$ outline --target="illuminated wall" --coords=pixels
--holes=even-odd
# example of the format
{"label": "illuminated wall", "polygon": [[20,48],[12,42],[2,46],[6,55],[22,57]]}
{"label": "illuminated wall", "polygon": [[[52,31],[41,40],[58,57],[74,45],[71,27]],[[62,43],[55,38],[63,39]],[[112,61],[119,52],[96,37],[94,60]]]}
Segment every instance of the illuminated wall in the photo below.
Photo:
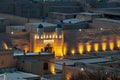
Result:
{"label": "illuminated wall", "polygon": [[61,33],[60,35],[54,34],[53,38],[55,38],[54,41],[53,49],[55,53],[55,56],[63,56],[64,55],[63,52],[64,54],[63,49],[64,45],[63,44],[63,38],[62,40],[63,36]]}
{"label": "illuminated wall", "polygon": [[29,51],[29,46],[25,45],[24,47],[23,45],[23,48],[25,52]]}
{"label": "illuminated wall", "polygon": [[99,44],[98,43],[94,43],[94,51],[97,52],[99,51]]}
{"label": "illuminated wall", "polygon": [[54,46],[55,56],[63,56],[62,47],[60,46]]}
{"label": "illuminated wall", "polygon": [[35,38],[33,40],[34,52],[40,52],[40,46],[38,46],[39,42],[38,41],[40,38],[38,34],[36,34],[32,37]]}
{"label": "illuminated wall", "polygon": [[7,51],[8,47],[6,43],[3,43],[5,49],[6,49]]}
{"label": "illuminated wall", "polygon": [[65,76],[65,80],[71,80],[71,76],[72,77],[70,73],[67,73]]}
{"label": "illuminated wall", "polygon": [[77,52],[77,54],[80,53],[80,54],[93,52],[108,51],[115,50],[120,48],[120,35],[117,33],[120,33],[119,31],[120,29],[106,29],[102,28],[104,29],[85,29],[77,30],[79,29],[73,30],[65,30],[64,33],[64,37],[65,35],[64,40],[66,45],[67,43],[67,54],[70,55],[75,55]]}
{"label": "illuminated wall", "polygon": [[71,54],[74,55],[75,55],[75,49],[73,47],[71,50]]}
{"label": "illuminated wall", "polygon": [[106,42],[102,42],[102,50],[105,51],[106,51],[107,47],[107,43]]}
{"label": "illuminated wall", "polygon": [[110,50],[114,50],[114,42],[113,41],[109,41],[109,48]]}
{"label": "illuminated wall", "polygon": [[87,52],[90,52],[92,47],[90,43],[88,43],[87,42],[86,47]]}
{"label": "illuminated wall", "polygon": [[[119,48],[120,48],[120,37],[116,35],[105,35],[101,32],[103,31],[96,31],[98,30],[94,31],[88,30],[90,32],[88,33],[82,33],[83,30],[82,30],[78,32],[77,33],[78,29],[77,31],[74,31],[70,30],[72,31],[67,31],[61,34],[56,34],[55,32],[51,33],[45,33],[41,35],[34,34],[34,40],[31,42],[35,43],[31,45],[34,45],[34,50],[32,51],[36,52],[40,52],[42,48],[43,50],[47,42],[46,42],[47,40],[49,44],[49,40],[52,41],[53,41],[52,44],[53,48],[53,52],[55,52],[55,56],[64,56],[69,54],[71,55],[75,55],[76,53],[80,53],[80,55],[84,53],[97,52],[102,51],[106,51],[113,50]],[[94,34],[94,32],[101,34],[100,36]],[[89,37],[89,33],[92,33],[90,35]],[[83,31],[85,32],[87,30]],[[111,38],[115,37],[114,38],[114,39]]]}
{"label": "illuminated wall", "polygon": [[117,42],[117,47],[120,48],[120,39],[117,39],[116,44]]}
{"label": "illuminated wall", "polygon": [[84,50],[84,48],[83,44],[79,44],[79,53],[82,54],[83,54]]}
{"label": "illuminated wall", "polygon": [[64,52],[63,47],[64,47],[63,44],[63,39],[62,41],[63,35],[62,34],[50,33],[45,33],[41,35],[36,34],[32,34],[33,38],[31,41],[31,48],[33,44],[33,52],[41,52],[41,49],[43,49],[43,52],[45,47],[47,44],[51,44],[50,45],[52,48],[52,52],[55,53],[55,56],[63,56],[64,55],[63,52],[64,54],[63,50]]}
{"label": "illuminated wall", "polygon": [[63,54],[64,56],[67,55],[67,44],[65,42],[63,45]]}
{"label": "illuminated wall", "polygon": [[50,63],[50,70],[51,74],[55,75],[56,74],[55,69],[55,64],[54,63]]}
{"label": "illuminated wall", "polygon": [[[112,41],[105,42],[104,40],[104,42],[102,41],[98,43],[78,43],[78,51],[80,54],[80,55],[84,53],[85,52],[93,52],[91,51],[99,52],[100,50],[104,51],[109,50],[114,50],[114,48],[117,47],[120,48],[120,39],[116,39],[116,41],[117,42]],[[34,43],[37,43],[33,45],[36,46],[34,48],[34,52],[40,52],[42,47],[43,49],[44,47],[46,44],[45,44],[44,40],[49,40],[53,40],[53,47],[54,45],[53,50],[55,52],[55,56],[63,56],[68,55],[66,53],[68,52],[66,51],[70,49],[66,47],[68,46],[66,45],[70,45],[66,43],[64,44],[62,40],[61,39],[57,39],[58,37],[57,35],[57,38],[54,34],[54,36],[50,35],[49,37],[47,34],[46,38],[52,38],[50,39],[43,39],[46,37],[44,36],[40,38],[44,41],[42,41],[40,42],[39,40],[38,42],[36,38],[34,41]],[[71,54],[74,55],[75,55],[77,49],[73,47],[71,49]],[[116,45],[115,47],[115,42],[116,44]],[[53,39],[54,38],[56,39]]]}
{"label": "illuminated wall", "polygon": [[[114,50],[115,47],[119,47],[117,48],[120,48],[120,40],[117,40],[117,45],[118,46],[115,46],[115,44],[116,42],[110,41],[106,42],[102,42],[102,41],[98,43],[79,43],[78,46],[78,50],[81,56],[84,52],[87,53],[94,52],[105,51],[110,50]],[[72,47],[71,52],[72,55],[75,55],[76,53],[76,48]]]}

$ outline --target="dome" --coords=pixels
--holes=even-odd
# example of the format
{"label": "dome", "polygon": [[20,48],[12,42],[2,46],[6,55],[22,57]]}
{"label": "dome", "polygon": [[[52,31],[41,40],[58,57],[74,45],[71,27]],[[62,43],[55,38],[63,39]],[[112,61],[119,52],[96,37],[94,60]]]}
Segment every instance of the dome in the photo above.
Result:
{"label": "dome", "polygon": [[44,25],[40,24],[39,23],[38,28],[43,28],[43,26]]}
{"label": "dome", "polygon": [[62,25],[61,24],[57,24],[57,28],[62,28]]}
{"label": "dome", "polygon": [[0,50],[4,50],[8,49],[8,47],[6,43],[5,42],[0,40]]}

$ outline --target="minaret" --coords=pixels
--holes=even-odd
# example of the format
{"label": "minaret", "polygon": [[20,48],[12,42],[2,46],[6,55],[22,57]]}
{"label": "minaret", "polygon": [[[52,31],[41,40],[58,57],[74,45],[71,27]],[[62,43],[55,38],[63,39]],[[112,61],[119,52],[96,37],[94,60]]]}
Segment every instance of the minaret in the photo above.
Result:
{"label": "minaret", "polygon": [[57,24],[57,26],[55,30],[55,31],[57,34],[61,34],[62,32],[62,25],[61,24]]}
{"label": "minaret", "polygon": [[44,28],[42,24],[39,24],[37,28],[37,33],[39,34],[43,34],[44,32]]}

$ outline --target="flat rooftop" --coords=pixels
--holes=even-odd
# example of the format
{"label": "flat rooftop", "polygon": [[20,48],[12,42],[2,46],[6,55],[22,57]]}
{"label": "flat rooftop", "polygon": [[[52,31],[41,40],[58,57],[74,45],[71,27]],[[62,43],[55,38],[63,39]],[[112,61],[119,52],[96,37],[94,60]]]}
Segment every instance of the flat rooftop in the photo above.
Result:
{"label": "flat rooftop", "polygon": [[[29,52],[27,54],[26,52],[25,55],[29,56],[32,55],[48,55],[53,53],[43,52],[39,54],[40,53]],[[18,50],[14,51],[14,54],[12,55],[17,56],[23,56],[23,54],[24,56],[24,52],[20,51],[16,51]]]}
{"label": "flat rooftop", "polygon": [[62,73],[57,73],[59,74],[51,75],[44,75],[43,77],[49,80],[62,80]]}
{"label": "flat rooftop", "polygon": [[95,63],[108,62],[112,62],[113,60],[112,61],[111,56],[106,56],[108,57],[101,57],[103,58],[99,57],[91,57],[80,59],[71,59],[73,60],[69,59],[57,59],[55,62],[55,69],[58,70],[62,70],[62,68],[63,64],[68,65],[74,65],[76,63],[82,63],[91,64]]}
{"label": "flat rooftop", "polygon": [[64,16],[68,15],[72,15],[81,14],[79,13],[67,13],[55,12],[50,12],[48,13],[60,15],[66,15]]}
{"label": "flat rooftop", "polygon": [[98,18],[94,19],[97,20],[108,21],[113,22],[120,23],[120,20],[116,20],[105,18]]}
{"label": "flat rooftop", "polygon": [[28,23],[28,24],[33,26],[34,27],[38,27],[40,24],[44,26],[42,27],[54,27],[58,25],[54,24],[53,24],[45,22],[41,22],[37,23]]}
{"label": "flat rooftop", "polygon": [[0,20],[3,20],[7,18],[5,18],[0,18]]}
{"label": "flat rooftop", "polygon": [[97,15],[101,15],[101,13],[91,13],[87,12],[83,12],[78,14],[85,15],[90,15],[88,16]]}
{"label": "flat rooftop", "polygon": [[63,23],[69,24],[71,24],[69,23],[74,24],[85,21],[85,19],[79,19],[73,18],[71,19],[67,19],[63,20]]}
{"label": "flat rooftop", "polygon": [[19,26],[8,26],[10,27],[18,29],[25,29],[25,26],[21,26],[17,25]]}
{"label": "flat rooftop", "polygon": [[26,80],[26,78],[28,78],[39,77],[39,75],[36,75],[28,73],[21,72],[17,71],[17,72],[10,73],[0,74],[0,80],[4,80],[4,74],[6,76],[6,80]]}
{"label": "flat rooftop", "polygon": [[120,16],[120,7],[116,7],[114,8],[105,8],[99,9],[95,10],[97,9],[93,10],[93,11],[97,13],[108,14],[109,15],[113,15]]}

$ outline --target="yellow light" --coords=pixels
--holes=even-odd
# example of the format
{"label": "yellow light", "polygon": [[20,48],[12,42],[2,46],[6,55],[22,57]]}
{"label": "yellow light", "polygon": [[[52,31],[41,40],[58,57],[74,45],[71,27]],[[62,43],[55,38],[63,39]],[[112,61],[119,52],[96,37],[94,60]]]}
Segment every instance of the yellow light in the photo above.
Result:
{"label": "yellow light", "polygon": [[37,34],[37,39],[39,39],[39,36]]}
{"label": "yellow light", "polygon": [[102,44],[102,50],[105,51],[106,51],[107,47],[107,45],[104,41]]}
{"label": "yellow light", "polygon": [[57,38],[58,38],[57,34],[56,37]]}
{"label": "yellow light", "polygon": [[28,46],[25,46],[24,49],[26,53],[29,49]]}
{"label": "yellow light", "polygon": [[90,52],[91,50],[91,46],[88,42],[86,45],[87,52]]}
{"label": "yellow light", "polygon": [[43,36],[41,34],[41,39],[43,39]]}
{"label": "yellow light", "polygon": [[120,48],[120,40],[117,40],[117,47]]}
{"label": "yellow light", "polygon": [[43,41],[45,45],[49,44],[53,44],[54,42],[54,40],[45,40]]}
{"label": "yellow light", "polygon": [[55,47],[54,45],[55,56],[58,57],[62,57],[63,56],[62,47],[58,45],[56,45]]}
{"label": "yellow light", "polygon": [[37,39],[35,35],[34,38],[35,39]]}
{"label": "yellow light", "polygon": [[59,56],[60,57],[61,56],[62,58],[63,54],[62,53],[62,49],[56,49],[55,52],[55,56]]}
{"label": "yellow light", "polygon": [[48,35],[46,35],[46,38],[48,38]]}
{"label": "yellow light", "polygon": [[83,54],[84,48],[82,44],[79,44],[79,53],[82,54]]}
{"label": "yellow light", "polygon": [[5,50],[6,49],[8,49],[8,47],[6,43],[4,43]]}
{"label": "yellow light", "polygon": [[54,34],[52,38],[55,38],[55,36]]}
{"label": "yellow light", "polygon": [[114,44],[111,40],[109,43],[109,47],[111,51],[112,50],[114,49]]}
{"label": "yellow light", "polygon": [[34,53],[35,52],[37,53],[40,52],[40,48],[39,47],[35,47]]}
{"label": "yellow light", "polygon": [[75,50],[73,48],[71,51],[72,55],[76,54],[75,53]]}
{"label": "yellow light", "polygon": [[94,46],[94,51],[98,52],[99,48],[99,44],[97,43],[95,43]]}
{"label": "yellow light", "polygon": [[50,36],[49,34],[49,38],[52,38],[51,34]]}
{"label": "yellow light", "polygon": [[70,80],[71,78],[71,74],[69,73],[68,72],[65,76],[66,79],[64,80]]}
{"label": "yellow light", "polygon": [[50,63],[50,70],[53,75],[57,74],[56,73],[55,71],[55,67],[54,63]]}
{"label": "yellow light", "polygon": [[67,47],[68,46],[64,45],[64,57],[67,53]]}
{"label": "yellow light", "polygon": [[44,40],[46,38],[44,34]]}
{"label": "yellow light", "polygon": [[59,39],[63,38],[62,37],[62,35],[59,35]]}
{"label": "yellow light", "polygon": [[9,48],[9,50],[12,50],[12,48]]}
{"label": "yellow light", "polygon": [[35,39],[39,39],[39,35],[35,35],[34,37]]}

